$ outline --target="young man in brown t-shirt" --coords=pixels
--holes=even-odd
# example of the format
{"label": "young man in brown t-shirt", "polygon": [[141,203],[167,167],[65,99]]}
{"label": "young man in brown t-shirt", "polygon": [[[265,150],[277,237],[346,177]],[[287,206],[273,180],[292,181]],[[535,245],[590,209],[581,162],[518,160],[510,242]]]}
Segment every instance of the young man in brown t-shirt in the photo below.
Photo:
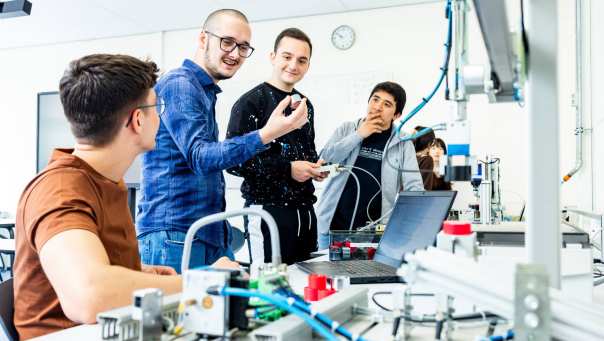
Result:
{"label": "young man in brown t-shirt", "polygon": [[[99,312],[129,304],[134,290],[149,287],[161,288],[166,295],[178,292],[182,284],[174,269],[162,266],[145,266],[141,264],[134,226],[127,205],[127,194],[122,177],[137,155],[154,147],[163,101],[157,97],[153,89],[158,71],[155,63],[142,61],[126,55],[91,55],[72,62],[60,82],[60,95],[65,113],[77,142],[73,150],[55,150],[48,166],[28,184],[19,201],[16,226],[16,257],[14,267],[15,314],[14,321],[21,339],[31,338],[83,323],[94,323]],[[216,263],[220,266],[235,267],[236,263],[223,258]]]}

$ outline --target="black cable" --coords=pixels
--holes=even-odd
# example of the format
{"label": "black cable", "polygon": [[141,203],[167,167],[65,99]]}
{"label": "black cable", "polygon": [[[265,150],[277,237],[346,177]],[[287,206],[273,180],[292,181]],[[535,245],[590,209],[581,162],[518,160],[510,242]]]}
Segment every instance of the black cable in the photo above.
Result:
{"label": "black cable", "polygon": [[401,318],[400,316],[396,316],[393,322],[392,336],[394,337],[398,334],[398,330],[400,325]]}
{"label": "black cable", "polygon": [[244,215],[243,219],[244,221],[244,239],[246,240],[247,244],[248,251],[249,257],[249,264],[253,263],[252,253],[251,244],[251,236],[249,232],[249,225],[248,227],[249,220],[247,215]]}
{"label": "black cable", "polygon": [[463,321],[479,319],[490,318],[499,318],[499,316],[495,314],[489,312],[485,312],[483,313],[470,313],[456,316],[452,316],[452,320],[455,321]]}
{"label": "black cable", "polygon": [[491,319],[489,323],[486,335],[486,337],[489,337],[493,335],[496,327],[498,323],[498,320],[496,319]]}
{"label": "black cable", "polygon": [[[481,320],[487,318],[499,318],[499,316],[488,312],[483,313],[473,313],[462,315],[452,317],[452,320],[459,322],[464,321]],[[438,320],[436,318],[428,317],[422,317],[421,319],[411,316],[400,315],[400,318],[403,320],[415,323],[425,324],[430,323],[438,323]]]}
{"label": "black cable", "polygon": [[[524,22],[524,0],[520,1],[521,21],[522,41],[523,43],[526,55],[528,56],[529,52],[529,45],[525,27]],[[527,60],[527,65],[528,63],[528,58]]]}
{"label": "black cable", "polygon": [[379,324],[378,322],[374,322],[360,332],[359,335],[362,336],[366,333],[371,329]]}
{"label": "black cable", "polygon": [[[436,295],[432,293],[431,293],[410,293],[410,296],[417,296],[432,297]],[[373,293],[373,296],[384,295],[390,295],[393,293],[390,291],[379,291]]]}
{"label": "black cable", "polygon": [[[377,306],[383,310],[391,312],[393,310],[388,308],[387,308],[382,305],[376,300],[376,296],[381,295],[391,295],[392,293],[393,292],[383,291],[379,291],[374,293],[373,293],[371,297],[372,300],[376,305]],[[434,294],[428,293],[412,293],[409,295],[418,297],[420,296],[429,297],[434,296]]]}
{"label": "black cable", "polygon": [[489,161],[477,160],[480,162],[486,165],[489,165],[494,164],[500,162],[500,159],[499,158],[495,158]]}
{"label": "black cable", "polygon": [[243,228],[245,229],[244,238],[247,241],[247,245],[249,257],[249,263],[251,264],[253,262],[251,244],[251,238],[248,227],[246,226]]}
{"label": "black cable", "polygon": [[[498,318],[499,316],[495,314],[488,312],[482,313],[473,313],[463,314],[455,316],[451,316],[452,321],[463,321],[479,319],[490,318]],[[412,322],[417,323],[439,323],[435,318],[431,318],[423,317],[421,319],[411,316],[400,315],[401,319]],[[386,307],[381,304],[377,301],[376,296],[381,295],[392,294],[392,292],[381,291],[373,293],[371,297],[372,301],[380,308],[385,311],[392,312],[392,309]],[[411,293],[411,296],[429,297],[435,295],[430,293]]]}
{"label": "black cable", "polygon": [[441,337],[444,324],[444,320],[442,319],[440,319],[436,321],[435,332],[435,340],[441,340]]}
{"label": "black cable", "polygon": [[523,219],[526,207],[526,201],[523,205],[519,218],[519,221],[523,221]]}
{"label": "black cable", "polygon": [[374,304],[383,310],[390,312],[392,312],[392,309],[387,308],[383,306],[379,303],[377,301],[375,297],[377,295],[373,294],[371,298]]}

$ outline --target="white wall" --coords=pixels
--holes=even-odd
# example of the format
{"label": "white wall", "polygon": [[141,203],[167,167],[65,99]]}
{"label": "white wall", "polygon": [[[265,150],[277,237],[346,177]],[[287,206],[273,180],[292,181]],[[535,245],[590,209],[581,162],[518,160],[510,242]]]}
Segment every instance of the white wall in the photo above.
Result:
{"label": "white wall", "polygon": [[[298,88],[310,98],[316,109],[317,147],[321,147],[335,128],[343,121],[362,116],[371,85],[383,80],[394,80],[403,85],[408,93],[407,112],[430,92],[437,78],[442,58],[446,25],[442,2],[383,9],[252,23],[252,41],[257,50],[233,79],[219,83],[224,91],[219,97],[218,116],[223,136],[231,104],[246,90],[267,79],[271,72],[268,57],[275,37],[284,28],[293,26],[301,28],[311,37],[314,47],[310,70]],[[69,60],[94,52],[125,53],[140,57],[150,56],[165,70],[179,66],[184,58],[193,56],[199,29],[192,29],[110,39],[0,51],[0,141],[2,160],[0,168],[0,210],[14,211],[20,192],[35,172],[36,96],[37,92],[57,90],[60,77]],[[467,105],[472,126],[471,142],[474,155],[483,156],[488,153],[500,157],[504,202],[515,213],[519,210],[521,199],[526,198],[527,168],[526,135],[526,112],[515,104],[488,104],[485,97],[476,97]],[[561,173],[571,168],[574,161],[574,119],[570,101],[574,86],[574,30],[573,1],[560,1],[560,40],[559,51],[560,71]],[[409,126],[434,124],[448,120],[448,107],[441,90]],[[340,24],[348,24],[356,30],[357,41],[349,51],[338,51],[330,45],[330,32]],[[477,25],[472,14],[470,62],[485,62],[485,55]],[[563,191],[563,202],[577,205],[577,198],[586,195],[585,189],[578,186],[585,182],[578,175]],[[598,65],[596,56],[604,56],[604,45],[594,39],[593,69],[602,75],[602,62]],[[471,197],[467,183],[456,187],[464,192],[460,205],[465,204]],[[604,139],[594,137],[594,152],[602,153]],[[597,203],[602,210],[602,180],[598,179]],[[594,126],[602,127],[604,121],[601,108],[597,117],[594,113]],[[235,195],[229,195],[228,200],[231,207],[241,206]],[[594,96],[594,109],[604,107],[602,100]],[[593,167],[601,173],[603,165],[600,157]],[[604,32],[603,24],[594,22],[594,31]],[[594,81],[594,88],[604,88],[604,84]],[[604,7],[600,1],[593,7]]]}
{"label": "white wall", "polygon": [[140,57],[148,57],[161,62],[161,44],[160,33],[130,37],[99,40],[7,50],[0,50],[0,137],[0,210],[14,212],[22,190],[35,173],[36,165],[36,128],[37,92],[58,91],[59,80],[69,61],[91,53],[107,52],[128,54]]}

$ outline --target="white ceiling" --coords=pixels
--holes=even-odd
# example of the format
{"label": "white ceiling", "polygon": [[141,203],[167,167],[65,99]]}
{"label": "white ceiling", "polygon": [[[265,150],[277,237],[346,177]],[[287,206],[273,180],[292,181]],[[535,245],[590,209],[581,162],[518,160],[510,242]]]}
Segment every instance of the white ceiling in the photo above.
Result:
{"label": "white ceiling", "polygon": [[272,0],[30,0],[32,4],[32,11],[30,16],[0,19],[0,49],[121,36],[199,27],[204,19],[211,11],[222,8],[236,8],[245,13],[251,22],[293,17],[309,16],[405,5],[426,2],[433,2],[439,0],[300,0],[296,1]]}

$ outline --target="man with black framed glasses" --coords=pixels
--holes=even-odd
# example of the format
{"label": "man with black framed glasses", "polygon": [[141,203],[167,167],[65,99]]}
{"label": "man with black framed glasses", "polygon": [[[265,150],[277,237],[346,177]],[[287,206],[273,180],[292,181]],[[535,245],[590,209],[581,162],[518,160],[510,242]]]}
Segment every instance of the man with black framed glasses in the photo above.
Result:
{"label": "man with black framed glasses", "polygon": [[[163,105],[153,89],[157,76],[158,69],[155,63],[124,55],[95,54],[83,57],[70,63],[60,82],[60,96],[64,112],[76,141],[74,149],[55,149],[49,163],[26,187],[19,201],[16,225],[16,256],[14,266],[14,320],[20,339],[28,339],[84,323],[95,323],[97,313],[131,303],[133,290],[152,287],[159,288],[166,294],[180,292],[183,283],[174,269],[161,266],[148,266],[141,263],[135,229],[127,204],[127,195],[123,177],[137,155],[154,147]],[[217,265],[233,266],[230,261],[223,259]]]}
{"label": "man with black framed glasses", "polygon": [[[222,171],[242,163],[267,148],[269,142],[302,126],[307,122],[307,109],[305,99],[292,114],[287,117],[282,113],[292,100],[289,96],[283,99],[273,111],[266,125],[262,128],[222,142],[218,141],[218,128],[215,115],[215,107],[217,96],[221,91],[217,83],[233,76],[254,50],[250,43],[251,30],[245,15],[234,9],[223,9],[211,13],[205,21],[198,40],[199,45],[192,60],[186,59],[182,66],[169,72],[159,80],[155,90],[165,101],[167,107],[161,117],[156,149],[143,155],[142,197],[138,208],[137,225],[140,253],[144,262],[159,265],[168,265],[180,271],[184,237],[189,226],[199,218],[225,210],[225,183]],[[230,229],[227,223],[221,222],[204,227],[198,234],[193,244],[191,263],[192,267],[210,264],[223,256],[234,257],[229,247]]]}

